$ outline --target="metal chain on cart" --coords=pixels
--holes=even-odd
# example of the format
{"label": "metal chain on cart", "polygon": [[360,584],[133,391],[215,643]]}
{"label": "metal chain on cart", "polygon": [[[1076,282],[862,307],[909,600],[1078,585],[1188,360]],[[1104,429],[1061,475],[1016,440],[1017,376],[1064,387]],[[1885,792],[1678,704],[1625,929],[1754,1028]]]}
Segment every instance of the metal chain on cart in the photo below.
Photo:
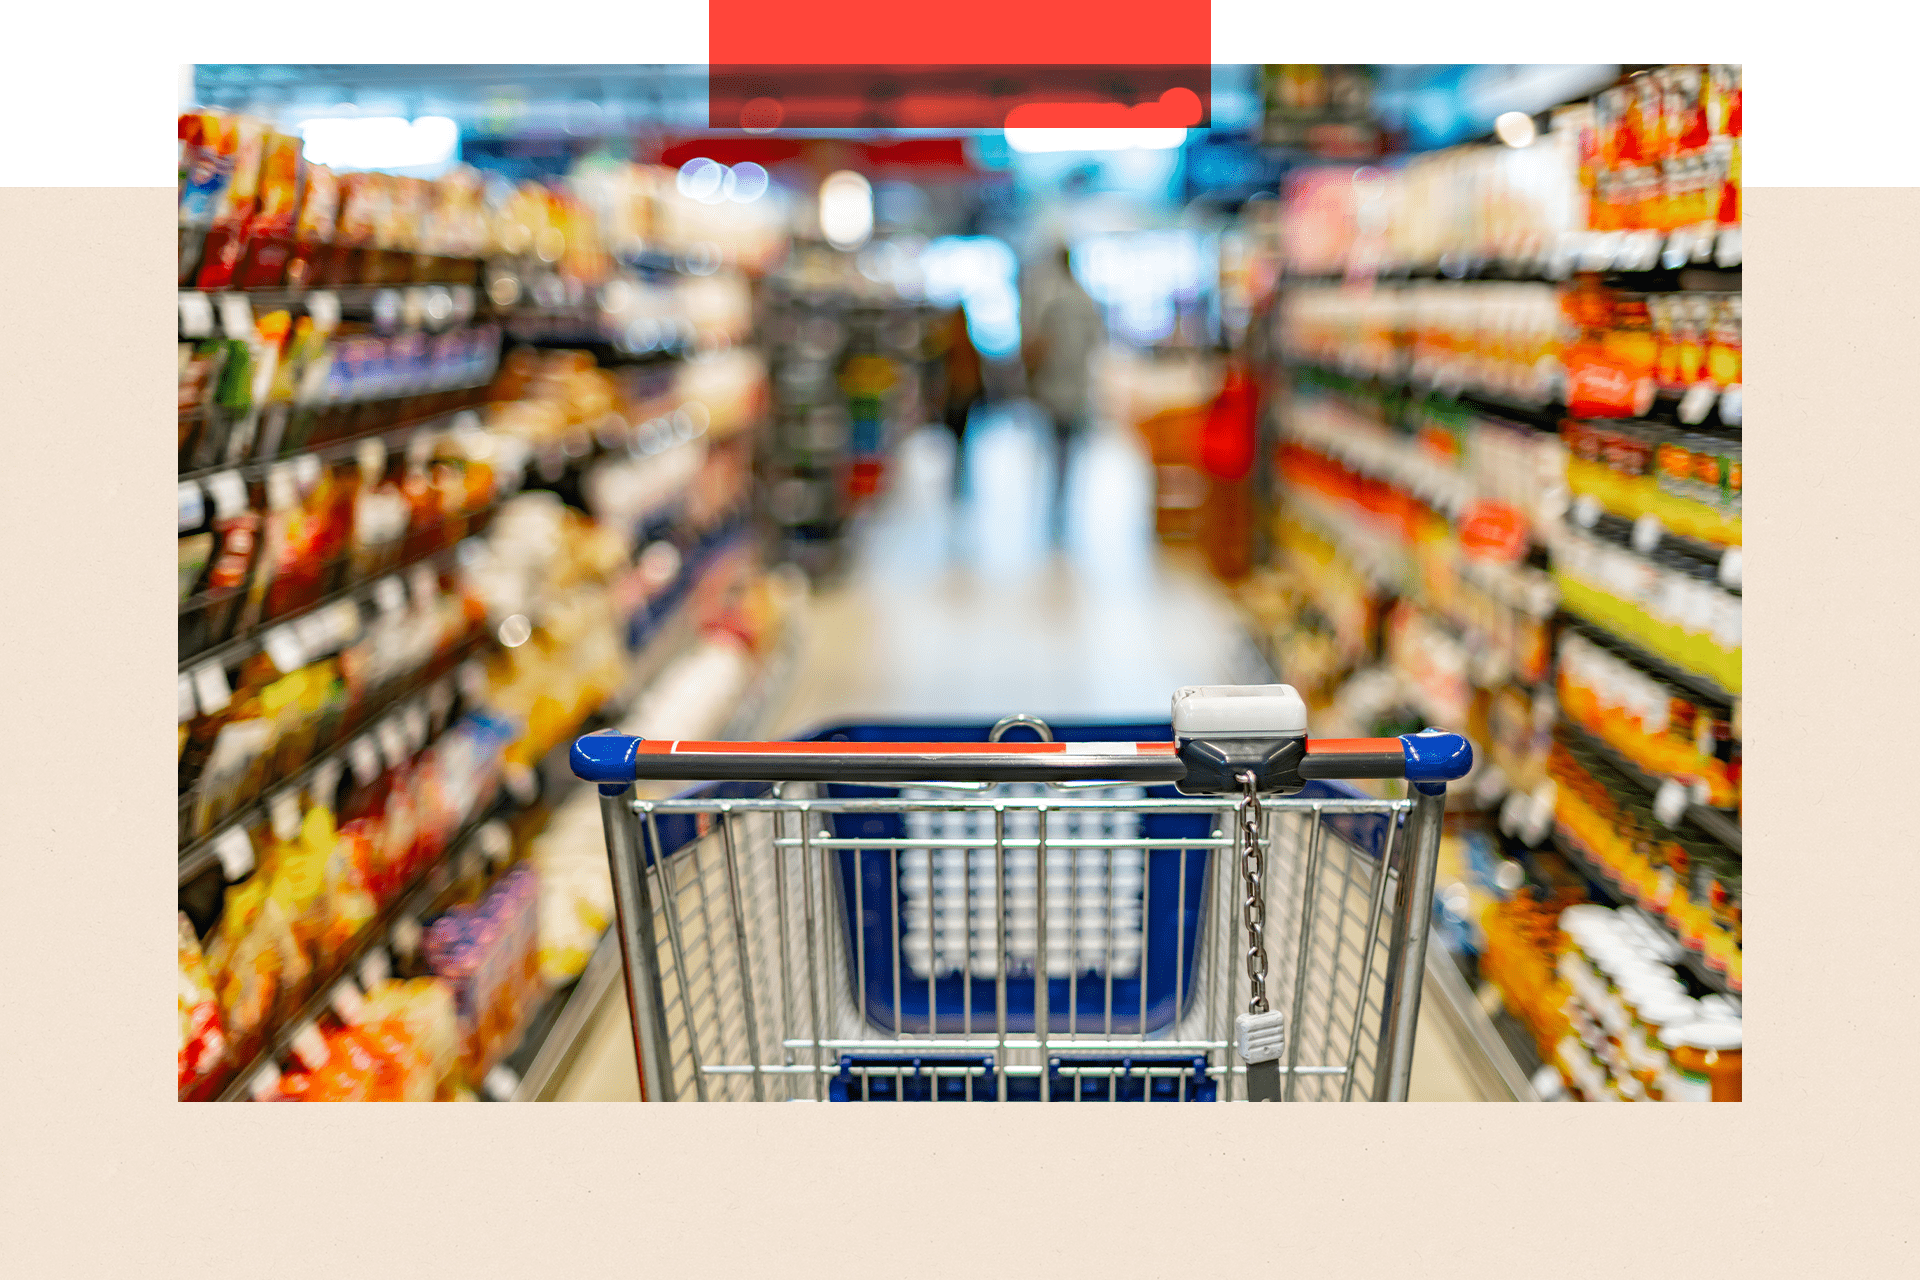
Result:
{"label": "metal chain on cart", "polygon": [[1236,1037],[1245,1068],[1246,1097],[1250,1101],[1280,1101],[1283,1097],[1280,1064],[1284,1035],[1284,1016],[1270,1010],[1266,992],[1268,960],[1264,944],[1264,882],[1266,847],[1261,835],[1262,812],[1255,773],[1248,771],[1238,774],[1243,788],[1241,872],[1245,896],[1243,905],[1247,931],[1246,964],[1250,987],[1249,1011],[1236,1019]]}
{"label": "metal chain on cart", "polygon": [[1242,852],[1242,875],[1245,892],[1244,908],[1248,943],[1246,957],[1250,988],[1249,1014],[1264,1014],[1270,1009],[1265,991],[1268,959],[1264,946],[1264,892],[1265,848],[1260,832],[1262,813],[1255,776],[1250,770],[1240,774],[1245,800],[1242,810],[1243,839]]}

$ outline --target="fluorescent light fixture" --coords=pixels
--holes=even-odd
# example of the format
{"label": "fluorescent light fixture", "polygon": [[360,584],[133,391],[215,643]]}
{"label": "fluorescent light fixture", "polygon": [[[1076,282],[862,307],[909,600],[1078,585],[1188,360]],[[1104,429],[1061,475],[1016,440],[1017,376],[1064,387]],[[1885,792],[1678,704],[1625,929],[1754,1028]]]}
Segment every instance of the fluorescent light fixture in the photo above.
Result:
{"label": "fluorescent light fixture", "polygon": [[716,203],[725,198],[723,188],[728,172],[726,167],[709,158],[697,157],[686,162],[680,169],[676,177],[676,186],[681,194],[704,203]]}
{"label": "fluorescent light fixture", "polygon": [[834,247],[844,250],[856,249],[869,238],[873,227],[873,208],[872,189],[867,179],[855,172],[843,170],[833,173],[824,180],[819,193],[819,220],[822,233]]}
{"label": "fluorescent light fixture", "polygon": [[769,175],[763,166],[749,161],[734,165],[729,171],[724,185],[730,199],[738,203],[750,203],[765,194],[769,184]]}
{"label": "fluorescent light fixture", "polygon": [[1519,111],[1508,111],[1497,117],[1494,126],[1497,137],[1508,146],[1516,148],[1528,147],[1536,138],[1536,127],[1531,116]]}
{"label": "fluorescent light fixture", "polygon": [[1186,128],[1094,129],[1009,128],[1004,131],[1007,143],[1013,150],[1025,153],[1088,151],[1162,150],[1177,148],[1185,142],[1187,132]]}
{"label": "fluorescent light fixture", "polygon": [[415,168],[443,164],[452,159],[458,146],[458,127],[453,119],[439,116],[424,116],[411,121],[398,117],[314,118],[302,121],[303,155],[308,162],[337,168],[366,170]]}

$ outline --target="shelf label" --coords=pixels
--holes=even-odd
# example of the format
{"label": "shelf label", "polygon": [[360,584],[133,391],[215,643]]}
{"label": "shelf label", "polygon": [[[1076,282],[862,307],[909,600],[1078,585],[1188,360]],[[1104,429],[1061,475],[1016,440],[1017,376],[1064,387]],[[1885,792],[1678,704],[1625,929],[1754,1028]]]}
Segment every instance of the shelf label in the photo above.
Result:
{"label": "shelf label", "polygon": [[178,711],[178,723],[184,723],[195,718],[197,710],[197,704],[194,691],[194,682],[190,676],[183,674],[178,677],[179,682],[178,695],[179,700]]}
{"label": "shelf label", "polygon": [[329,1004],[339,1018],[349,1025],[357,1025],[364,1017],[365,1007],[362,995],[350,979],[342,979],[331,992]]}
{"label": "shelf label", "polygon": [[299,835],[303,813],[300,794],[297,789],[289,788],[278,792],[269,803],[270,825],[275,838],[283,842],[291,842]]}
{"label": "shelf label", "polygon": [[1640,516],[1633,525],[1631,536],[1631,543],[1634,549],[1642,555],[1651,555],[1657,548],[1665,531],[1657,516],[1648,513]]}
{"label": "shelf label", "polygon": [[1601,511],[1600,503],[1591,495],[1580,495],[1572,504],[1571,513],[1576,523],[1587,529],[1591,529],[1597,524]]}
{"label": "shelf label", "polygon": [[1718,566],[1718,577],[1721,584],[1729,590],[1737,590],[1741,588],[1743,562],[1742,549],[1738,547],[1729,547],[1723,553]]}
{"label": "shelf label", "polygon": [[388,331],[395,327],[400,318],[402,303],[399,291],[392,289],[380,289],[373,295],[371,307],[376,327],[383,331]]}
{"label": "shelf label", "polygon": [[276,1065],[267,1062],[258,1070],[249,1086],[249,1095],[255,1101],[263,1101],[278,1091],[281,1081],[281,1073]]}
{"label": "shelf label", "polygon": [[205,482],[206,490],[213,500],[216,519],[231,519],[244,513],[247,508],[247,493],[245,483],[237,471],[223,471],[207,478]]}
{"label": "shelf label", "polygon": [[294,627],[290,625],[281,625],[268,632],[264,641],[264,649],[278,671],[284,675],[293,673],[306,665],[307,658]]}
{"label": "shelf label", "polygon": [[385,947],[375,946],[362,959],[359,966],[360,983],[370,992],[374,992],[391,978],[390,964]]}
{"label": "shelf label", "polygon": [[356,780],[362,785],[370,784],[380,776],[381,768],[375,745],[367,735],[362,735],[349,742],[347,752],[348,758]]}
{"label": "shelf label", "polygon": [[254,322],[250,300],[241,295],[229,293],[220,295],[219,308],[221,326],[225,336],[232,339],[249,340],[255,337]]}
{"label": "shelf label", "polygon": [[400,611],[406,603],[405,589],[399,576],[390,575],[379,580],[374,587],[373,598],[381,612],[390,614]]}
{"label": "shelf label", "polygon": [[325,1041],[314,1022],[308,1021],[296,1032],[290,1044],[291,1051],[309,1071],[317,1070],[326,1065],[331,1057]]}
{"label": "shelf label", "polygon": [[406,734],[412,751],[417,752],[426,745],[429,735],[428,717],[422,705],[417,700],[408,704],[401,713]]}
{"label": "shelf label", "polygon": [[482,1089],[485,1094],[494,1101],[505,1102],[511,1101],[520,1083],[520,1079],[514,1071],[504,1063],[495,1065],[484,1077]]}
{"label": "shelf label", "polygon": [[216,714],[227,706],[231,698],[231,692],[223,664],[217,661],[198,667],[193,674],[194,687],[201,712],[208,715]]}
{"label": "shelf label", "polygon": [[217,838],[212,848],[229,882],[237,882],[245,879],[252,871],[255,865],[255,857],[251,837],[243,825],[236,825]]}
{"label": "shelf label", "polygon": [[398,769],[403,766],[410,757],[401,727],[396,717],[389,716],[376,726],[375,733],[381,752],[390,768]]}
{"label": "shelf label", "polygon": [[337,757],[328,757],[316,765],[309,784],[310,799],[315,806],[332,809],[336,801],[342,766]]}
{"label": "shelf label", "polygon": [[206,502],[204,492],[198,483],[190,481],[178,485],[178,531],[184,533],[196,529],[205,522]]}
{"label": "shelf label", "polygon": [[1655,817],[1665,826],[1671,828],[1677,826],[1684,814],[1688,801],[1686,789],[1674,779],[1667,779],[1661,783],[1655,794],[1652,806]]}
{"label": "shelf label", "polygon": [[1723,389],[1720,394],[1719,413],[1722,422],[1732,426],[1739,426],[1742,421],[1742,388],[1740,384],[1733,384]]}
{"label": "shelf label", "polygon": [[340,304],[337,294],[329,290],[313,291],[307,296],[306,305],[307,313],[315,328],[328,333],[338,325],[340,318]]}
{"label": "shelf label", "polygon": [[180,333],[187,338],[206,338],[212,336],[214,319],[211,303],[205,293],[197,291],[184,291],[179,294]]}
{"label": "shelf label", "polygon": [[1712,382],[1702,382],[1689,387],[1682,397],[1676,412],[1681,421],[1688,425],[1696,425],[1704,421],[1711,410],[1718,395],[1718,389]]}
{"label": "shelf label", "polygon": [[389,935],[389,941],[395,953],[403,958],[410,958],[417,955],[422,938],[423,931],[419,921],[410,916],[402,916],[393,923]]}

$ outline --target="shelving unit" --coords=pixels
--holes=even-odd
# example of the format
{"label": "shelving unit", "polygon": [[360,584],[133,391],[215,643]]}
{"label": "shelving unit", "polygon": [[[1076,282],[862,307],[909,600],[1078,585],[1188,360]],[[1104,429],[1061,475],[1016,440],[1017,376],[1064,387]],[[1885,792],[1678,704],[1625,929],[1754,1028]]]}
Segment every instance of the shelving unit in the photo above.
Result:
{"label": "shelving unit", "polygon": [[[1556,828],[1552,835],[1553,847],[1574,866],[1599,893],[1600,898],[1610,906],[1638,909],[1638,904],[1618,889],[1600,866],[1569,833]],[[1724,979],[1707,968],[1696,953],[1688,949],[1671,927],[1651,913],[1642,912],[1661,926],[1677,942],[1681,942],[1682,962],[1689,974],[1706,990],[1723,995],[1737,994],[1730,991]]]}

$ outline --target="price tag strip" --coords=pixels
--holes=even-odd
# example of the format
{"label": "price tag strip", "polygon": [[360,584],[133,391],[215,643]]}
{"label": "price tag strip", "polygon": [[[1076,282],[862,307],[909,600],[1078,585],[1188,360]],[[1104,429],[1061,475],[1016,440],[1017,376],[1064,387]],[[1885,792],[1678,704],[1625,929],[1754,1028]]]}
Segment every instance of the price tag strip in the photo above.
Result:
{"label": "price tag strip", "polygon": [[324,1038],[315,1024],[309,1021],[296,1032],[290,1044],[291,1053],[310,1071],[317,1070],[326,1065],[331,1057]]}
{"label": "price tag strip", "polygon": [[255,856],[251,838],[244,825],[236,825],[225,832],[214,842],[213,849],[228,882],[237,882],[245,879],[252,871],[255,865]]}
{"label": "price tag strip", "polygon": [[362,985],[369,991],[374,991],[391,978],[391,967],[386,949],[381,946],[374,946],[362,959],[359,966],[359,974]]}
{"label": "price tag strip", "polygon": [[270,1062],[262,1065],[248,1086],[249,1095],[255,1101],[264,1101],[278,1091],[282,1077],[277,1066]]}
{"label": "price tag strip", "polygon": [[330,1006],[341,1020],[348,1025],[356,1025],[363,1020],[365,1009],[364,1001],[360,992],[350,979],[343,979],[334,987],[329,1000]]}

